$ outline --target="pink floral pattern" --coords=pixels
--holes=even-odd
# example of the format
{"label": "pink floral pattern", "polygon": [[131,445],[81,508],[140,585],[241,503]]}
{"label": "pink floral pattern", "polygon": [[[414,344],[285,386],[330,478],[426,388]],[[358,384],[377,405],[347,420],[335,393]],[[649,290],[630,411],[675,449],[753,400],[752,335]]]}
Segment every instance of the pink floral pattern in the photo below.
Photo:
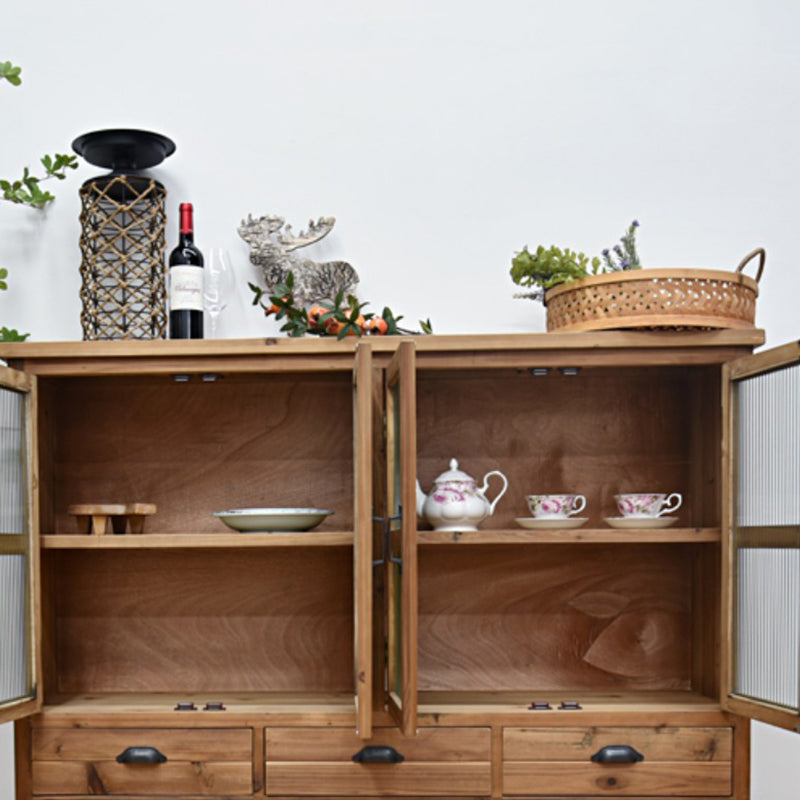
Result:
{"label": "pink floral pattern", "polygon": [[682,499],[681,495],[674,493],[668,497],[663,493],[634,493],[632,494],[621,494],[616,496],[619,511],[623,516],[636,517],[656,517],[660,515],[665,504],[674,499],[678,502],[672,507],[663,511],[674,511],[681,505]]}
{"label": "pink floral pattern", "polygon": [[441,486],[437,486],[432,495],[433,499],[438,503],[443,504],[458,502],[463,502],[468,496],[474,495],[474,483],[471,492],[468,488],[466,491],[456,487],[462,484],[445,484]]}
{"label": "pink floral pattern", "polygon": [[533,517],[566,517],[583,509],[585,505],[585,499],[584,495],[562,494],[549,494],[547,495],[529,495],[527,498],[530,511]]}

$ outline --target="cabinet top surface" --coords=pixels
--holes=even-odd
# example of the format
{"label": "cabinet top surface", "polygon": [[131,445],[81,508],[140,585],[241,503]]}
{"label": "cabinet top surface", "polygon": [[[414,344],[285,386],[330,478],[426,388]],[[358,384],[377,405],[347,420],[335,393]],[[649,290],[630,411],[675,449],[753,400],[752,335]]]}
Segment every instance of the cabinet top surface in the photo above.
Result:
{"label": "cabinet top surface", "polygon": [[271,362],[295,362],[298,366],[325,361],[330,369],[350,369],[355,349],[367,344],[378,361],[388,359],[402,341],[413,341],[421,365],[447,366],[447,358],[471,354],[478,358],[504,354],[508,359],[560,353],[602,355],[603,363],[631,363],[623,354],[638,353],[638,361],[664,363],[665,358],[694,363],[719,363],[747,353],[765,342],[762,329],[698,331],[611,331],[584,333],[533,333],[444,335],[331,339],[320,337],[199,340],[132,340],[0,343],[0,357],[11,365],[37,373],[86,371],[76,366],[93,364],[103,371],[124,371],[159,366],[172,370],[182,365],[203,368],[223,360],[230,368],[238,360],[245,364],[266,366]]}

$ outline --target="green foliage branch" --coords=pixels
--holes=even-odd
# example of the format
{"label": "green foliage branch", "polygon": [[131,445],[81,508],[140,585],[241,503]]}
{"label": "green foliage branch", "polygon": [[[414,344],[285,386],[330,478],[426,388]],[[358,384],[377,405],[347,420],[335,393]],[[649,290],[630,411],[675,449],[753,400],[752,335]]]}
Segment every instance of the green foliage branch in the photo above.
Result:
{"label": "green foliage branch", "polygon": [[[41,177],[32,174],[28,166],[24,167],[22,177],[16,180],[0,179],[0,192],[3,200],[16,204],[21,204],[40,210],[55,199],[53,194],[41,188],[40,184],[49,179],[64,180],[68,170],[78,168],[77,156],[58,153],[43,156],[40,160],[43,170]],[[0,80],[4,80],[13,86],[18,86],[22,83],[21,67],[14,65],[9,61],[0,62]],[[26,339],[29,334],[21,334],[17,331],[3,326],[0,330],[0,341],[20,341]],[[7,269],[0,267],[0,290],[7,290]]]}

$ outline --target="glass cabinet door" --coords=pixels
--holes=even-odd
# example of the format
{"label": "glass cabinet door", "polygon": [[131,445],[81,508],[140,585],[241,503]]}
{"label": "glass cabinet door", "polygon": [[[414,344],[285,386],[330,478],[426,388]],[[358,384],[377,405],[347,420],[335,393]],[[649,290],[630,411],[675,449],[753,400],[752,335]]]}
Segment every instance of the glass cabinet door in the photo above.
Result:
{"label": "glass cabinet door", "polygon": [[387,371],[386,417],[387,457],[387,495],[386,512],[390,529],[387,559],[388,636],[388,703],[390,711],[405,735],[410,736],[416,733],[417,695],[417,603],[418,594],[416,538],[416,415],[415,348],[413,341],[403,341],[399,346]]}
{"label": "glass cabinet door", "polygon": [[796,343],[739,360],[725,368],[729,406],[726,425],[730,438],[731,461],[727,472],[731,491],[727,502],[726,551],[727,595],[725,605],[730,646],[726,661],[723,704],[734,712],[793,729],[800,721],[800,362],[800,347]]}
{"label": "glass cabinet door", "polygon": [[38,660],[38,546],[33,476],[35,463],[34,421],[35,395],[34,378],[0,366],[0,723],[39,711],[42,696],[37,692]]}

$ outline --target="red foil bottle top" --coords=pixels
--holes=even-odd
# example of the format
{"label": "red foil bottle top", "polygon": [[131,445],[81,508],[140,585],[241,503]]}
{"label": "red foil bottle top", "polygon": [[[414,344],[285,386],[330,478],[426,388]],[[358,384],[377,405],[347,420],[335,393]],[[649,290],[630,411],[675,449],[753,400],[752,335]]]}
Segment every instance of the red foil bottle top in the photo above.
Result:
{"label": "red foil bottle top", "polygon": [[180,203],[180,233],[193,233],[193,207],[191,203]]}

